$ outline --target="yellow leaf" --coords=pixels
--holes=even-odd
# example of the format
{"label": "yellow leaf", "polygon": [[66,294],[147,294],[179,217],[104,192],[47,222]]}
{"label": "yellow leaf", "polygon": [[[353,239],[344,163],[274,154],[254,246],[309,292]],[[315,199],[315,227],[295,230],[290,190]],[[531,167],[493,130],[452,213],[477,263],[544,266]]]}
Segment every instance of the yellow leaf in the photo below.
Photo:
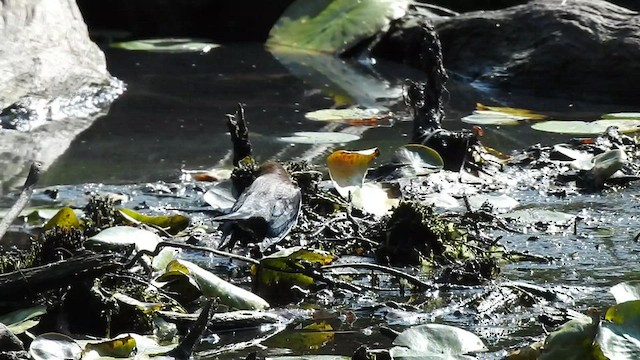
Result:
{"label": "yellow leaf", "polygon": [[131,353],[135,351],[136,347],[136,342],[134,338],[129,335],[112,339],[103,342],[95,343],[90,343],[85,346],[85,351],[96,351],[99,355],[103,356],[120,357],[129,357]]}
{"label": "yellow leaf", "polygon": [[175,234],[184,229],[189,225],[189,218],[181,215],[163,216],[148,216],[126,208],[119,209],[119,211],[126,220],[133,223],[143,223],[149,225],[154,225],[164,229],[171,234]]}
{"label": "yellow leaf", "polygon": [[[300,247],[292,247],[294,248],[285,249],[261,259],[260,264],[252,266],[253,280],[259,294],[264,294],[266,290],[276,285],[280,285],[279,289],[284,288],[288,289],[296,285],[305,288],[314,283],[314,281],[311,277],[295,271],[297,270],[301,272],[304,268],[299,262],[311,263],[321,265],[328,265],[336,258],[331,254],[322,250],[308,249],[304,249]],[[286,294],[279,293],[278,295],[286,296]]]}
{"label": "yellow leaf", "polygon": [[80,227],[80,223],[73,210],[69,206],[61,209],[45,224],[43,228],[45,231],[57,227],[67,229],[78,228]]}
{"label": "yellow leaf", "polygon": [[334,152],[327,157],[327,165],[329,169],[330,176],[339,193],[345,198],[349,191],[353,191],[352,187],[358,187],[362,186],[366,173],[372,161],[380,155],[378,148],[371,149],[357,151],[339,150]]}
{"label": "yellow leaf", "polygon": [[623,325],[626,323],[637,323],[640,319],[640,300],[634,300],[621,303],[613,306],[608,309],[605,315],[605,319],[614,323],[618,325]]}
{"label": "yellow leaf", "polygon": [[502,113],[513,116],[520,117],[532,120],[539,120],[547,118],[545,115],[539,114],[527,109],[516,108],[506,107],[502,107],[486,106],[480,103],[476,103],[476,110],[481,111],[494,111]]}

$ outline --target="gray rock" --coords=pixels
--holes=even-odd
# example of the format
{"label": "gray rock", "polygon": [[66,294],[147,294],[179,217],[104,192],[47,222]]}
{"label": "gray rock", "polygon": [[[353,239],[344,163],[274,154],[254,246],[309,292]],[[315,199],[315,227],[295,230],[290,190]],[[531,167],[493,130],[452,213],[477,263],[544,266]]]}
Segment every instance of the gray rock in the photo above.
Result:
{"label": "gray rock", "polygon": [[[123,91],[123,84],[108,74],[104,54],[89,38],[87,28],[74,0],[45,1],[41,0],[0,0],[0,139],[0,192],[5,181],[14,177],[28,167],[28,163],[33,160],[43,161],[45,168],[49,164],[53,154],[60,154],[64,149],[49,146],[60,142],[43,143],[40,138],[52,137],[58,139],[64,135],[51,133],[56,127],[45,126],[57,121],[66,121],[65,129],[77,129],[77,132],[65,132],[64,136],[74,135],[86,127],[84,122],[104,109]],[[44,126],[44,133],[39,136],[32,132],[40,126]]]}
{"label": "gray rock", "polygon": [[[472,12],[453,17],[431,17],[442,42],[445,66],[448,70],[461,75],[477,85],[529,93],[541,96],[557,96],[576,99],[595,99],[620,103],[637,103],[638,96],[636,90],[640,81],[640,17],[637,13],[602,0],[537,0],[526,4],[501,10]],[[418,54],[414,43],[417,24],[425,20],[425,15],[405,19],[390,30],[378,47],[377,54],[419,66]]]}
{"label": "gray rock", "polygon": [[33,0],[0,0],[0,90],[0,108],[4,108],[27,95],[37,95],[49,99],[65,95],[70,95],[83,86],[94,84],[108,85],[110,77],[106,69],[106,62],[103,52],[89,39],[86,26],[74,0],[49,1]]}

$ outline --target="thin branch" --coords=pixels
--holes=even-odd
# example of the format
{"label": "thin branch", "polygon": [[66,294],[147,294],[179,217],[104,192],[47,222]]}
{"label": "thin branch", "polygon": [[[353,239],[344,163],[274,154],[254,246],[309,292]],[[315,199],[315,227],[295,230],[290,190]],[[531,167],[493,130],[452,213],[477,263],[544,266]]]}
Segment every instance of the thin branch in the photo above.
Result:
{"label": "thin branch", "polygon": [[154,251],[142,250],[138,251],[125,265],[125,269],[134,265],[143,255],[154,256],[158,255],[162,248],[167,247],[172,247],[213,253],[221,256],[230,258],[257,265],[261,263],[258,260],[240,255],[235,254],[211,248],[167,241],[161,241],[156,247]]}
{"label": "thin branch", "polygon": [[328,242],[347,241],[353,240],[360,241],[367,243],[375,247],[381,245],[377,242],[369,239],[365,237],[353,236],[348,236],[350,237],[338,238],[326,238],[314,239],[313,242],[322,242],[324,241]]}
{"label": "thin branch", "polygon": [[376,264],[364,263],[342,263],[338,264],[324,265],[321,270],[326,270],[340,268],[362,268],[381,271],[407,280],[415,286],[424,289],[430,289],[435,288],[430,284],[425,282],[413,276],[400,271],[389,267]]}

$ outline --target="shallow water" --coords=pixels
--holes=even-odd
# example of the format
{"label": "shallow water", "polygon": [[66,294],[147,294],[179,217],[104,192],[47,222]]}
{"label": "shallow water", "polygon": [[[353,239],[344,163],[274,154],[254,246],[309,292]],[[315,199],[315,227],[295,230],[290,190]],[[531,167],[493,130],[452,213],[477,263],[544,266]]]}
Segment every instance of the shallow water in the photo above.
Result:
{"label": "shallow water", "polygon": [[[235,112],[237,102],[245,103],[255,156],[261,160],[274,157],[286,159],[302,155],[310,146],[299,145],[292,148],[274,139],[299,131],[315,131],[327,126],[323,123],[309,121],[304,118],[305,112],[331,107],[336,99],[347,103],[356,99],[364,101],[361,93],[371,89],[371,84],[388,85],[398,90],[405,78],[417,79],[422,75],[413,69],[380,61],[374,68],[376,75],[354,66],[334,64],[331,75],[351,76],[356,84],[365,84],[364,88],[350,91],[359,93],[352,96],[313,69],[302,67],[297,77],[259,44],[239,44],[216,48],[205,54],[166,54],[130,51],[106,48],[109,71],[127,83],[128,91],[112,105],[108,113],[76,138],[70,147],[43,176],[42,185],[85,183],[89,182],[120,183],[177,179],[181,168],[197,169],[213,167],[225,158],[227,166],[230,143],[225,124],[225,115]],[[458,120],[474,110],[476,102],[492,105],[506,104],[558,115],[557,117],[585,120],[598,118],[602,113],[626,110],[620,106],[604,104],[588,104],[559,99],[537,99],[505,94],[486,94],[452,78],[448,85],[450,94],[443,126],[454,129],[471,127]],[[552,143],[564,137],[533,131],[526,125],[515,127],[490,127],[486,129],[484,143],[506,152],[537,142]],[[383,155],[379,161],[386,160],[396,147],[406,142],[411,132],[411,123],[399,121],[392,127],[366,130],[361,140],[346,144],[348,148],[380,147]],[[313,160],[320,163],[331,148],[326,148],[314,154]],[[399,120],[406,119],[402,106],[397,106]]]}
{"label": "shallow water", "polygon": [[[84,203],[88,192],[122,192],[133,197],[127,207],[143,204],[156,209],[202,210],[205,205],[200,197],[203,189],[191,186],[171,188],[180,176],[180,169],[203,169],[229,164],[230,140],[226,131],[225,114],[233,113],[238,102],[245,103],[254,152],[258,159],[303,157],[320,164],[330,151],[339,147],[358,149],[379,146],[383,155],[377,162],[385,162],[395,148],[407,142],[411,135],[411,123],[407,121],[401,105],[380,104],[390,106],[398,115],[393,127],[361,128],[308,121],[304,117],[305,112],[329,107],[337,101],[375,101],[375,96],[365,91],[344,88],[329,81],[326,71],[354,76],[355,84],[367,82],[397,91],[406,77],[417,78],[420,74],[397,64],[377,63],[373,72],[339,64],[328,70],[307,65],[297,68],[285,60],[278,60],[258,44],[240,44],[220,47],[205,54],[163,54],[106,49],[110,72],[127,83],[128,91],[110,107],[109,112],[76,138],[68,149],[42,177],[41,186],[72,185],[59,187],[61,195],[55,202],[39,191],[33,202],[38,204]],[[543,196],[532,190],[520,190],[510,194],[523,205],[559,210],[583,217],[575,235],[569,232],[526,234],[495,233],[504,236],[502,243],[511,248],[555,258],[550,264],[520,263],[503,265],[501,277],[486,287],[446,290],[426,295],[420,312],[403,312],[366,308],[366,301],[362,301],[356,322],[348,325],[332,318],[338,332],[326,344],[314,350],[278,349],[286,344],[276,342],[266,354],[287,353],[350,354],[362,343],[382,347],[390,344],[370,326],[386,322],[399,329],[412,322],[438,321],[460,326],[481,336],[492,349],[486,358],[497,358],[503,354],[502,349],[541,337],[543,332],[535,317],[542,313],[541,307],[523,308],[517,313],[487,317],[449,304],[457,303],[510,280],[527,282],[559,290],[567,297],[546,305],[582,311],[590,307],[603,308],[614,302],[607,289],[618,282],[637,278],[640,245],[632,239],[640,230],[640,209],[635,203],[638,185],[632,185],[618,192],[570,196],[564,199]],[[450,93],[443,126],[450,129],[471,128],[458,120],[473,111],[476,102],[526,108],[558,118],[583,120],[598,119],[602,113],[632,110],[613,104],[587,104],[564,99],[546,99],[522,97],[513,94],[487,93],[457,81],[454,76],[448,86]],[[507,153],[535,143],[554,144],[569,137],[533,131],[526,123],[516,127],[485,127],[484,144]],[[321,130],[362,132],[362,139],[351,143],[324,146],[292,145],[275,140],[297,131]],[[160,194],[143,183],[168,182],[167,194]],[[376,303],[386,299],[404,301],[409,299],[395,292],[374,299]],[[207,212],[194,212],[189,215],[206,226],[209,222]],[[193,258],[214,266],[217,259]],[[226,355],[221,358],[237,358],[247,351]],[[11,197],[4,197],[0,203],[4,207],[11,203]],[[294,335],[300,331],[288,329],[284,334]]]}

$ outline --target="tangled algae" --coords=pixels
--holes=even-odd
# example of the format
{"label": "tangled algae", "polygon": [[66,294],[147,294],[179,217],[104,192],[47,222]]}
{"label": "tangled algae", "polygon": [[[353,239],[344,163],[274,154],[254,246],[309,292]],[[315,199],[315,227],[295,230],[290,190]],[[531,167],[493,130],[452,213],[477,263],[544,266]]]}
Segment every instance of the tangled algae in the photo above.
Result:
{"label": "tangled algae", "polygon": [[372,229],[371,238],[380,244],[375,253],[378,262],[394,265],[420,265],[441,268],[448,281],[465,283],[481,281],[490,278],[498,272],[498,262],[492,245],[477,238],[460,224],[454,222],[435,212],[432,206],[413,201],[407,201],[400,203],[391,215],[382,219],[377,228]]}

